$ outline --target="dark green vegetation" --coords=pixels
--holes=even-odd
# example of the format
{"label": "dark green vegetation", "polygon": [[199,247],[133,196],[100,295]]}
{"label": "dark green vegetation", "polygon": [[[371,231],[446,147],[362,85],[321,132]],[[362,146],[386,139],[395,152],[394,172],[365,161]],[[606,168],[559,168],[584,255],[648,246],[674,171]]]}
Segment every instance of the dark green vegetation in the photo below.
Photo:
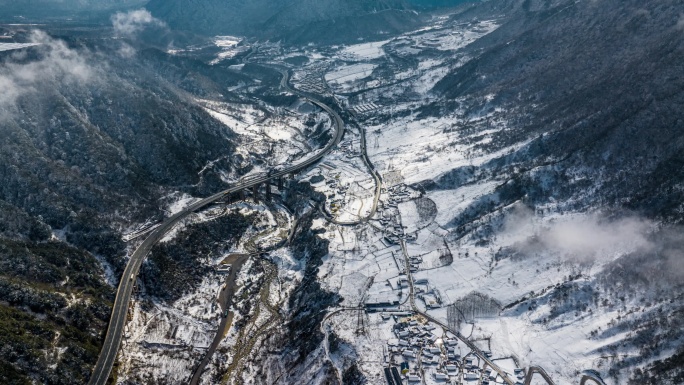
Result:
{"label": "dark green vegetation", "polygon": [[297,287],[289,300],[289,305],[293,312],[292,317],[287,326],[289,330],[287,340],[289,346],[297,352],[298,358],[295,363],[301,363],[312,351],[318,347],[323,339],[323,335],[318,328],[325,314],[325,309],[338,303],[340,299],[337,295],[326,291],[320,287],[320,283],[316,278],[322,259],[328,252],[328,241],[323,239],[310,229],[313,218],[310,214],[300,220],[300,229],[293,240],[293,251],[297,257],[306,259],[303,283]]}
{"label": "dark green vegetation", "polygon": [[111,305],[114,295],[113,288],[105,284],[101,264],[89,253],[59,241],[48,241],[51,236],[50,227],[45,224],[40,216],[33,216],[20,209],[0,200],[0,363],[0,379],[6,384],[20,384],[36,382],[47,384],[69,384],[86,382],[96,358],[111,309]]}
{"label": "dark green vegetation", "polygon": [[[203,196],[224,186],[218,174],[245,172],[242,157],[231,157],[236,144],[234,134],[196,105],[194,97],[241,101],[225,88],[253,80],[220,66],[211,67],[193,58],[175,57],[136,41],[123,42],[102,38],[102,29],[59,27],[61,41],[45,36],[31,36],[17,28],[15,40],[40,39],[42,47],[0,54],[0,80],[6,85],[0,98],[0,284],[0,379],[6,383],[86,384],[100,349],[110,312],[114,288],[106,283],[101,265],[96,256],[109,263],[117,280],[124,265],[126,252],[121,236],[122,229],[146,219],[162,219],[159,198],[175,190]],[[226,225],[210,229],[191,227],[196,242],[207,248],[194,251],[212,253],[215,245],[202,238],[236,240],[248,219],[231,216],[215,221]],[[195,256],[181,255],[182,247],[167,248],[168,270],[160,275],[160,285],[183,268],[188,275],[200,273],[192,269]],[[176,291],[159,295],[171,297],[188,286],[171,285]],[[199,176],[206,163],[221,159]],[[272,85],[254,88],[256,94]],[[255,72],[254,76],[271,76]],[[60,238],[52,238],[53,230]]]}
{"label": "dark green vegetation", "polygon": [[317,279],[318,269],[322,262],[322,258],[328,254],[329,241],[319,236],[319,232],[310,229],[316,212],[311,211],[307,201],[323,202],[325,198],[323,194],[315,192],[308,182],[301,182],[291,187],[286,194],[285,203],[291,210],[301,216],[295,235],[292,241],[291,249],[296,258],[304,260],[305,264],[304,277],[302,283],[294,290],[289,299],[289,307],[291,311],[291,318],[287,325],[288,333],[286,340],[289,348],[297,352],[295,364],[301,364],[310,353],[319,346],[324,337],[319,328],[320,323],[325,315],[325,309],[338,303],[340,299],[337,295],[324,290]]}
{"label": "dark green vegetation", "polygon": [[356,364],[351,365],[343,374],[342,379],[344,384],[349,385],[363,385],[368,383],[365,377]]}
{"label": "dark green vegetation", "polygon": [[684,383],[684,350],[680,349],[672,356],[663,360],[658,360],[646,370],[636,369],[634,375],[629,381],[629,385],[653,384],[664,385],[674,385]]}
{"label": "dark green vegetation", "polygon": [[[204,96],[215,95],[229,83],[230,79],[214,82],[201,72],[208,69],[187,59],[171,60],[165,55],[151,49],[143,51],[135,60],[120,58],[115,55],[105,63],[97,61],[95,50],[114,50],[112,46],[90,46],[91,40],[72,41],[72,54],[84,58],[88,79],[69,80],[56,76],[41,84],[32,84],[36,91],[22,94],[1,114],[3,143],[0,147],[0,199],[20,210],[40,213],[43,222],[55,229],[78,225],[91,229],[99,227],[99,215],[115,212],[125,201],[126,212],[140,219],[158,212],[155,202],[159,194],[158,187],[175,188],[198,194],[216,190],[221,184],[217,170],[231,171],[233,165],[226,160],[220,161],[199,179],[198,172],[206,163],[234,151],[233,134],[188,99],[188,95],[169,82],[183,78],[180,87]],[[33,61],[13,65],[53,64],[48,52],[37,52]]]}
{"label": "dark green vegetation", "polygon": [[[296,182],[289,185],[283,195],[284,204],[297,216],[298,220],[294,236],[288,247],[293,257],[300,261],[303,275],[302,282],[295,286],[289,296],[288,305],[282,309],[286,320],[276,334],[266,344],[270,356],[268,359],[283,365],[290,369],[282,375],[281,381],[301,382],[298,371],[307,370],[309,359],[323,343],[325,337],[319,328],[328,308],[337,305],[340,300],[339,296],[324,289],[317,278],[323,259],[328,253],[329,241],[320,233],[324,231],[312,229],[313,220],[320,214],[311,207],[324,202],[325,196],[315,191],[308,182]],[[319,372],[326,378],[321,382],[334,383],[338,379],[335,368],[327,360]],[[330,339],[331,343],[330,350],[335,351],[344,342],[332,333]],[[355,384],[362,384],[363,378],[361,373],[352,371],[348,374]]]}
{"label": "dark green vegetation", "polygon": [[28,384],[34,381],[44,384],[64,384],[85,383],[98,354],[103,332],[106,328],[113,298],[113,289],[104,283],[99,262],[89,254],[59,242],[41,242],[4,239],[0,240],[0,363],[0,379],[7,384]]}
{"label": "dark green vegetation", "polygon": [[[508,178],[493,197],[503,206],[524,196],[531,204],[546,204],[550,199],[574,201],[571,209],[580,210],[607,204],[616,209],[625,209],[673,223],[684,223],[684,191],[679,187],[684,180],[684,143],[680,140],[684,127],[684,79],[681,75],[684,50],[680,17],[683,10],[680,2],[672,0],[650,2],[609,0],[589,3],[528,1],[521,3],[513,1],[489,2],[460,15],[465,20],[499,14],[506,15],[502,27],[467,48],[476,57],[440,81],[435,89],[444,99],[424,109],[422,113],[438,116],[459,106],[465,108],[465,117],[469,118],[493,111],[494,107],[503,107],[505,111],[493,116],[506,120],[508,128],[487,145],[489,150],[499,149],[528,138],[532,141],[519,150],[491,161],[477,170],[468,167],[454,170],[438,181],[436,188],[464,185],[486,177],[499,176]],[[478,128],[467,124],[456,129],[469,133]],[[481,212],[491,203],[483,201],[472,210]],[[466,217],[453,221],[457,227],[471,220]],[[485,100],[484,95],[495,95],[492,100]]]}
{"label": "dark green vegetation", "polygon": [[212,271],[213,267],[201,262],[210,259],[215,259],[237,243],[254,218],[246,217],[236,213],[231,213],[210,221],[190,225],[182,231],[171,241],[158,244],[154,247],[142,270],[142,278],[148,293],[152,296],[168,301],[172,301],[189,292],[195,287],[201,283],[202,277]]}
{"label": "dark green vegetation", "polygon": [[485,318],[497,315],[501,309],[501,304],[494,299],[484,294],[476,292],[472,292],[467,295],[456,300],[453,304],[449,305],[448,312],[449,321],[450,325],[454,322],[458,323],[463,322],[473,322],[478,318]]}

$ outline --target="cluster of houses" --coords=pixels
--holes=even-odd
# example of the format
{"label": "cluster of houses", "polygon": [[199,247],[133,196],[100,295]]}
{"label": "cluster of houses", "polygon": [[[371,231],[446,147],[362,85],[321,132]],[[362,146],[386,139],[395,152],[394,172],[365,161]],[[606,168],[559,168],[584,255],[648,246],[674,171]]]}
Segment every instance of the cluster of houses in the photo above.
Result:
{"label": "cluster of houses", "polygon": [[364,103],[351,107],[351,108],[355,113],[359,114],[368,113],[373,111],[379,108],[375,103],[371,102],[369,103]]}
{"label": "cluster of houses", "polygon": [[330,209],[331,214],[337,213],[342,206],[346,193],[349,187],[350,186],[346,185],[339,181],[339,174],[334,178],[326,179],[326,185],[333,190],[331,194],[328,194]]}
{"label": "cluster of houses", "polygon": [[405,184],[399,184],[382,191],[388,194],[387,200],[378,204],[380,208],[378,221],[382,227],[384,232],[383,243],[387,246],[398,244],[402,238],[408,241],[412,241],[416,239],[415,234],[405,234],[398,216],[398,204],[417,197],[417,193],[411,190]]}
{"label": "cluster of houses", "polygon": [[[420,266],[423,262],[423,260],[421,256],[410,256],[409,259],[409,270],[413,273],[418,271],[419,270]],[[420,284],[417,280],[416,284]]]}
{"label": "cluster of houses", "polygon": [[[456,339],[442,340],[443,331],[430,323],[422,323],[414,319],[402,320],[393,325],[393,331],[396,337],[388,342],[388,351],[393,360],[402,360],[406,365],[402,371],[408,383],[415,383],[422,382],[421,373],[431,373],[434,380],[439,382],[457,378],[462,372],[460,352],[457,347],[458,343]],[[465,368],[476,367],[472,358],[468,357],[463,361]],[[463,372],[466,379],[473,376],[472,371]]]}
{"label": "cluster of houses", "polygon": [[307,72],[304,78],[297,83],[297,88],[305,92],[313,93],[322,95],[328,93],[327,85],[325,83],[323,79],[323,74],[327,65],[324,63],[311,65],[307,68]]}
{"label": "cluster of houses", "polygon": [[[385,377],[389,385],[432,383],[438,384],[442,383],[456,385],[491,385],[498,384],[497,379],[498,374],[490,368],[455,337],[445,337],[444,331],[433,324],[412,316],[406,312],[381,313],[383,320],[387,321],[393,318],[395,322],[392,326],[394,337],[387,342],[385,361],[388,366],[385,370]],[[484,351],[485,356],[491,357],[491,353]]]}
{"label": "cluster of houses", "polygon": [[434,325],[428,323],[424,324],[414,319],[395,316],[396,323],[393,326],[393,332],[396,337],[388,342],[388,360],[396,362],[400,362],[403,364],[402,373],[409,383],[420,382],[421,378],[419,369],[419,365],[439,365],[441,357],[441,349],[435,344],[439,339],[442,331],[437,329]]}
{"label": "cluster of houses", "polygon": [[352,141],[348,140],[339,144],[339,149],[341,149],[344,153],[347,159],[351,159],[355,157],[359,156],[359,154],[354,148]]}
{"label": "cluster of houses", "polygon": [[[424,302],[426,308],[431,309],[442,308],[442,298],[440,292],[435,288],[429,285],[428,279],[422,278],[424,279],[417,279],[414,283],[416,298]],[[417,268],[412,264],[409,269],[416,269],[417,272]],[[419,257],[411,257],[414,258],[421,258]]]}
{"label": "cluster of houses", "polygon": [[380,217],[379,222],[382,227],[382,230],[384,234],[382,241],[387,247],[400,243],[400,239],[404,237],[404,230],[398,217],[398,210],[395,203],[388,203],[388,206],[380,212]]}
{"label": "cluster of houses", "polygon": [[446,351],[446,361],[433,372],[433,376],[436,382],[449,382],[452,384],[461,384],[466,385],[470,383],[482,385],[491,385],[496,384],[497,374],[490,368],[485,367],[484,369],[480,366],[481,362],[476,356],[469,354],[462,358],[457,348],[457,342],[454,338],[445,341],[444,347]]}

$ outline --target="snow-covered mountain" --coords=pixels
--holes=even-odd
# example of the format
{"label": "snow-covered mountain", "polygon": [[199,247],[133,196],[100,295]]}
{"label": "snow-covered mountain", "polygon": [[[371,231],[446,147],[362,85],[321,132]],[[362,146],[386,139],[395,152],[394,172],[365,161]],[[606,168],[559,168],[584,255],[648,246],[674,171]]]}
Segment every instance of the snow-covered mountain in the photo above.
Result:
{"label": "snow-covered mountain", "polygon": [[[0,81],[9,91],[0,95],[0,178],[0,328],[35,331],[46,338],[38,340],[20,332],[1,334],[0,376],[56,383],[87,379],[108,316],[117,270],[156,222],[224,186],[289,165],[315,153],[330,139],[336,116],[310,103],[314,97],[331,106],[344,120],[344,135],[337,147],[316,164],[282,180],[241,193],[189,214],[154,247],[141,270],[115,375],[119,383],[187,383],[199,367],[199,384],[393,384],[396,379],[429,385],[522,383],[528,373],[535,385],[548,383],[538,373],[550,376],[555,384],[577,384],[585,376],[602,385],[684,384],[684,109],[684,5],[679,0],[502,0],[475,2],[439,12],[413,13],[445,5],[445,1],[151,1],[148,7],[165,25],[143,10],[121,15],[112,28],[55,28],[66,41],[27,33],[25,26],[4,26],[3,39],[21,44],[4,50]],[[215,335],[220,343],[205,367],[199,365]],[[175,33],[178,28],[216,36],[210,39]],[[290,71],[288,85],[280,79],[284,67]],[[146,47],[140,38],[164,49]]]}
{"label": "snow-covered mountain", "polygon": [[86,17],[90,18],[97,15],[102,19],[106,20],[106,14],[118,10],[140,7],[146,4],[148,0],[30,0],[26,1],[0,0],[0,7],[3,11],[0,17],[0,21],[12,21],[16,22],[28,19],[42,18],[55,20],[66,16],[77,17],[81,18]]}
{"label": "snow-covered mountain", "polygon": [[199,0],[185,1],[151,0],[146,6],[154,15],[167,22],[174,28],[215,35],[226,34],[250,35],[300,43],[352,41],[356,39],[369,39],[382,34],[388,34],[407,30],[417,26],[422,18],[414,9],[430,6],[451,6],[459,4],[462,0],[432,1],[378,0],[326,0],[322,1],[302,0],[269,0],[239,1]]}
{"label": "snow-covered mountain", "polygon": [[[369,158],[383,180],[380,209],[368,225],[359,220],[373,205],[373,180],[364,166],[353,157],[361,151],[359,135],[352,129],[342,152],[302,177],[330,199],[325,206],[339,223],[321,219],[312,225],[330,245],[317,274],[324,290],[342,297],[321,325],[309,326],[325,334],[317,348],[300,349],[287,343],[266,343],[261,353],[284,347],[284,355],[268,354],[253,367],[263,369],[268,381],[319,383],[379,383],[384,381],[383,366],[409,362],[413,374],[430,383],[479,375],[487,370],[474,362],[450,374],[449,365],[458,367],[471,349],[461,343],[433,344],[423,338],[454,339],[435,322],[393,315],[411,308],[405,269],[412,270],[417,308],[472,339],[514,378],[515,367],[541,366],[558,384],[577,383],[585,373],[597,373],[608,384],[679,384],[681,380],[683,287],[682,208],[682,128],[680,63],[684,57],[681,22],[682,5],[672,0],[646,5],[640,2],[500,1],[465,9],[448,17],[436,18],[423,29],[376,42],[334,47],[280,47],[282,58],[296,57],[305,65],[294,72],[293,83],[305,90],[320,90],[327,86],[343,106],[357,113],[352,121],[365,129]],[[358,304],[387,310],[359,315]],[[303,314],[293,308],[292,319],[312,313],[309,307]],[[293,334],[283,331],[286,342]]]}

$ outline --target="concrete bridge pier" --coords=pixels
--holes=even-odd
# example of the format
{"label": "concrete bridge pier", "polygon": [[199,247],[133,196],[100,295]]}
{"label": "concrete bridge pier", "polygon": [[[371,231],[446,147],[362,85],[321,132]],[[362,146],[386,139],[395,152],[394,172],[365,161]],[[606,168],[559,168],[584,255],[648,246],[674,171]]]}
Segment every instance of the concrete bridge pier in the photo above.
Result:
{"label": "concrete bridge pier", "polygon": [[259,185],[257,184],[252,187],[252,193],[254,201],[254,202],[258,202],[258,195]]}
{"label": "concrete bridge pier", "polygon": [[269,201],[271,200],[271,185],[269,181],[265,182],[265,192],[266,200]]}

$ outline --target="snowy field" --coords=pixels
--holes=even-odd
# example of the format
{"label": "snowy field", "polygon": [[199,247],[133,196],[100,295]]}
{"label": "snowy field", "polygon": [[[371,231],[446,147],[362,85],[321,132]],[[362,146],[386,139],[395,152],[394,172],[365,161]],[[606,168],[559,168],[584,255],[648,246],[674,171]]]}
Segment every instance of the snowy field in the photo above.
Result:
{"label": "snowy field", "polygon": [[[441,18],[434,26],[387,41],[343,47],[317,60],[336,62],[324,75],[333,92],[361,92],[352,100],[340,95],[338,100],[357,113],[366,130],[369,156],[384,180],[378,213],[367,223],[358,222],[355,226],[339,226],[323,221],[316,223],[330,243],[330,255],[318,272],[326,289],[339,293],[344,300],[323,325],[355,348],[351,354],[371,383],[384,383],[383,367],[409,361],[413,380],[428,384],[459,380],[474,384],[491,376],[465,345],[457,346],[458,359],[448,360],[449,350],[433,351],[413,347],[410,339],[405,342],[395,334],[397,319],[374,311],[359,315],[358,306],[383,307],[388,313],[410,311],[406,269],[411,270],[418,308],[446,324],[450,323],[447,307],[475,294],[492,300],[498,307],[496,313],[462,323],[459,331],[477,343],[515,381],[523,381],[518,366],[540,365],[559,383],[576,383],[582,370],[605,368],[606,361],[599,349],[626,337],[620,333],[597,340],[591,332],[610,327],[611,319],[620,316],[615,308],[602,312],[570,311],[558,316],[552,298],[559,287],[592,287],[607,263],[636,249],[637,244],[606,245],[600,250],[607,257],[579,265],[567,260],[567,250],[550,250],[523,258],[501,257],[501,252],[533,239],[541,231],[565,231],[575,223],[591,223],[592,215],[551,210],[544,215],[531,214],[515,222],[518,204],[511,204],[458,230],[453,222],[484,200],[499,203],[498,189],[506,180],[495,177],[421,193],[406,186],[440,178],[458,168],[484,169],[491,161],[527,147],[530,138],[500,143],[498,137],[509,137],[517,128],[506,120],[506,112],[496,107],[468,117],[458,109],[439,118],[421,116],[415,111],[434,100],[430,90],[442,77],[470,60],[458,50],[498,28],[496,21],[483,21],[454,26]],[[355,220],[345,209],[358,207],[346,199],[346,195],[362,196],[361,189],[373,190],[371,185],[360,183],[366,170],[342,155],[354,148],[354,139],[302,178],[323,177],[313,186],[336,204],[330,207],[340,219]],[[392,76],[386,74],[394,67],[385,62],[387,53],[418,59],[416,68],[397,68]],[[538,307],[515,306],[531,296],[537,299]],[[434,338],[441,343],[450,338],[445,330],[437,330]],[[328,353],[328,359],[338,367],[346,365],[340,358]],[[450,52],[451,59],[435,56],[434,50]],[[490,229],[484,244],[479,233],[486,228]],[[495,373],[489,384],[503,382]],[[397,241],[405,240],[406,257]],[[414,92],[409,100],[403,97],[408,89]],[[347,187],[358,182],[360,190]],[[484,102],[494,99],[494,95],[487,95]],[[391,118],[379,120],[374,117],[383,115]]]}
{"label": "snowy field", "polygon": [[[511,175],[490,172],[491,162],[526,148],[532,138],[514,136],[517,128],[499,107],[468,114],[458,106],[437,118],[420,111],[436,100],[431,90],[440,79],[470,60],[459,50],[498,28],[496,21],[475,21],[457,25],[441,17],[432,26],[390,40],[339,47],[307,48],[290,52],[276,43],[266,43],[260,52],[282,58],[306,56],[308,61],[293,71],[292,85],[300,90],[334,96],[341,105],[356,113],[355,122],[365,127],[368,156],[383,181],[377,212],[366,220],[373,202],[375,183],[361,157],[361,134],[349,124],[342,143],[322,161],[296,177],[327,197],[325,204],[311,209],[323,211],[311,228],[329,241],[329,251],[317,273],[322,288],[341,295],[342,301],[330,310],[320,329],[329,341],[333,334],[343,342],[335,352],[325,342],[308,359],[306,375],[318,376],[322,361],[330,362],[338,375],[355,362],[370,384],[385,384],[384,368],[409,363],[405,381],[426,384],[500,384],[504,382],[468,345],[456,339],[456,328],[514,380],[523,382],[520,367],[541,366],[560,384],[575,384],[581,371],[592,368],[606,373],[611,359],[600,349],[625,339],[627,334],[613,330],[615,319],[635,319],[638,299],[625,299],[623,304],[598,304],[597,286],[608,264],[641,247],[649,226],[618,223],[606,230],[597,225],[599,215],[562,210],[554,204],[529,210],[522,201],[507,202],[498,194]],[[156,303],[152,312],[136,308],[125,350],[128,356],[122,374],[135,370],[182,378],[208,341],[193,333],[210,332],[217,315],[212,305],[219,282],[207,276],[198,290],[167,307]],[[307,120],[331,126],[327,116],[301,101],[290,107],[275,109],[200,100],[199,105],[244,141],[237,151],[249,162],[250,154],[269,155],[270,164],[255,168],[251,175],[310,156],[313,145],[307,141]],[[253,205],[248,209],[261,212],[261,228],[251,228],[246,235],[249,247],[274,245],[293,224],[286,210]],[[303,263],[281,248],[271,254],[281,286],[268,294],[270,304],[286,304],[287,294],[302,277]],[[211,375],[222,373],[243,333],[233,327],[221,344],[224,352],[209,365]],[[194,201],[193,197],[176,195],[165,201],[169,212],[175,212]],[[266,310],[248,330],[257,333],[273,315]],[[216,40],[227,52],[240,45],[237,39]],[[410,288],[414,288],[416,309],[434,318],[430,321],[413,313]],[[209,211],[190,219],[199,222],[216,214]],[[496,95],[485,95],[478,101],[485,107]],[[582,256],[587,247],[600,252],[600,256]],[[640,353],[627,348],[619,353],[629,358]],[[542,234],[552,241],[539,247]],[[410,64],[396,65],[397,56]],[[472,211],[486,213],[471,218]],[[467,176],[480,170],[478,178]],[[467,100],[455,100],[456,107]]]}
{"label": "snowy field", "polygon": [[132,320],[128,325],[123,344],[126,354],[119,371],[119,379],[126,378],[128,374],[135,376],[149,375],[159,381],[169,378],[183,379],[188,378],[196,361],[200,360],[203,352],[211,342],[220,318],[220,308],[215,301],[224,277],[216,274],[204,279],[196,292],[185,296],[169,306],[157,302],[151,311],[143,311],[139,303],[135,303]]}
{"label": "snowy field", "polygon": [[384,55],[384,51],[382,47],[390,41],[388,40],[385,41],[373,42],[359,44],[348,46],[341,50],[341,54],[343,58],[350,60],[369,60],[379,58]]}
{"label": "snowy field", "polygon": [[[195,100],[202,108],[231,132],[237,134],[240,145],[236,150],[236,155],[242,155],[243,160],[240,167],[248,167],[256,163],[254,159],[256,155],[268,162],[267,169],[301,160],[315,153],[320,144],[310,141],[312,127],[322,124],[328,129],[333,126],[329,116],[316,107],[305,101],[301,100],[286,108],[276,108],[257,106],[249,104],[228,103],[199,99]],[[221,172],[222,179],[227,183],[234,183],[239,176],[225,172]],[[258,167],[253,167],[252,173],[266,172]],[[212,167],[211,163],[204,168]],[[222,157],[216,161],[226,158]]]}
{"label": "snowy field", "polygon": [[244,45],[240,45],[242,38],[231,36],[216,36],[214,39],[214,45],[220,48],[221,52],[217,56],[217,57],[209,63],[213,65],[217,64],[223,60],[232,58],[238,54],[245,51],[249,49],[249,47]]}
{"label": "snowy field", "polygon": [[368,63],[360,63],[349,65],[341,66],[330,72],[326,73],[325,78],[328,83],[340,84],[345,83],[351,83],[358,80],[363,79],[371,75],[372,72],[376,65]]}
{"label": "snowy field", "polygon": [[444,51],[454,51],[464,47],[485,35],[490,33],[499,28],[495,21],[482,21],[458,28],[447,27],[445,28],[436,28],[420,31],[413,34],[407,34],[407,38],[413,40],[413,46],[419,48],[435,48]]}
{"label": "snowy field", "polygon": [[[148,378],[159,382],[176,384],[185,383],[189,379],[193,369],[202,358],[213,339],[222,316],[217,300],[220,292],[225,283],[226,276],[215,271],[204,277],[195,290],[170,303],[154,300],[149,305],[134,300],[131,315],[131,320],[127,325],[124,337],[123,348],[125,352],[118,374],[119,381],[136,378]],[[239,245],[222,255],[210,260],[204,259],[203,263],[215,268],[229,254],[250,252],[244,247],[266,246],[269,242],[279,241],[284,233],[280,230],[291,227],[291,219],[287,211],[280,207],[273,211],[263,205],[244,202],[221,207],[216,206],[192,215],[166,236],[166,241],[172,239],[189,223],[205,222],[225,213],[226,209],[237,210],[244,215],[257,214],[257,222],[245,232]],[[235,342],[229,337],[237,332],[233,326],[227,334],[228,338],[222,344],[228,352]],[[193,199],[187,196],[179,196],[170,207],[181,207]],[[286,254],[280,254],[275,260],[292,263]],[[219,352],[215,353],[215,358],[220,361],[225,361],[229,358]],[[273,290],[274,302],[282,300],[278,290]],[[244,265],[240,273],[250,270],[250,261]],[[213,364],[208,366],[210,372],[217,370],[217,366]],[[244,282],[244,277],[241,273],[238,283]],[[288,276],[289,281],[297,276]]]}

